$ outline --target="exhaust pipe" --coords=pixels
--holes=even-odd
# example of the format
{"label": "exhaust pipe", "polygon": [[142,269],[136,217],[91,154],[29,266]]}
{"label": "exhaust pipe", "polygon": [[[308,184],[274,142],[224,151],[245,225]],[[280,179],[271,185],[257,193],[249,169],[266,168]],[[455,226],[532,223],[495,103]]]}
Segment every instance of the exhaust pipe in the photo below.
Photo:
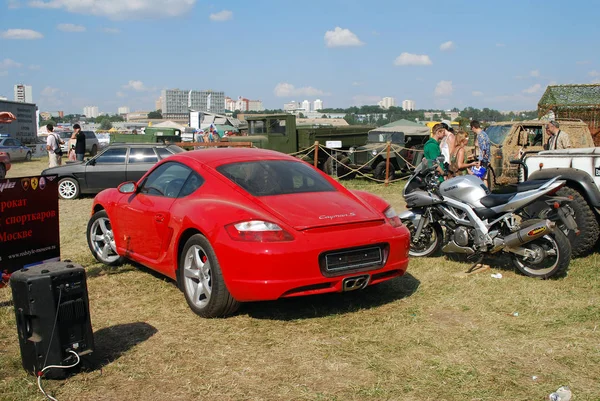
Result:
{"label": "exhaust pipe", "polygon": [[555,223],[548,220],[545,220],[538,223],[531,225],[520,230],[504,238],[504,246],[508,248],[514,248],[524,244],[532,241],[554,230],[555,226]]}

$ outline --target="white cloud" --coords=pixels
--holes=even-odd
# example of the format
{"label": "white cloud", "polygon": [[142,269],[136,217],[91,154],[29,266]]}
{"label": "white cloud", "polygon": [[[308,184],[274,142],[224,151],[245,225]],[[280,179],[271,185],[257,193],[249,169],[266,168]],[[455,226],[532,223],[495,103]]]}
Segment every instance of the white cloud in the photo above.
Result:
{"label": "white cloud", "polygon": [[232,11],[226,10],[224,10],[217,13],[210,14],[210,20],[220,22],[230,20],[234,17]]}
{"label": "white cloud", "polygon": [[8,71],[0,71],[0,76],[6,76],[8,75]]}
{"label": "white cloud", "polygon": [[132,1],[112,0],[33,0],[27,4],[31,7],[36,8],[59,9],[64,9],[69,12],[81,14],[101,16],[116,20],[135,19],[172,17],[184,15],[192,9],[197,0],[138,0]]}
{"label": "white cloud", "polygon": [[352,102],[354,106],[373,105],[377,105],[379,101],[383,99],[379,96],[365,95],[357,95],[352,97]]}
{"label": "white cloud", "polygon": [[308,96],[319,96],[330,95],[323,91],[309,86],[297,88],[293,85],[289,83],[278,83],[274,89],[275,96],[280,97],[301,96],[299,95]]}
{"label": "white cloud", "polygon": [[87,30],[84,26],[67,23],[63,23],[65,24],[61,24],[57,25],[57,29],[64,32],[83,32]]}
{"label": "white cloud", "polygon": [[103,28],[102,31],[106,33],[113,34],[119,34],[121,32],[120,29],[116,28]]}
{"label": "white cloud", "polygon": [[598,77],[600,76],[600,72],[595,70],[593,70],[589,72],[588,75],[592,77]]}
{"label": "white cloud", "polygon": [[455,47],[455,45],[453,41],[449,41],[442,43],[440,46],[440,50],[445,51],[449,51],[454,49]]}
{"label": "white cloud", "polygon": [[577,61],[576,64],[579,65],[585,65],[590,64],[590,61],[588,60],[584,60],[580,61]]}
{"label": "white cloud", "polygon": [[326,46],[330,48],[337,47],[360,46],[365,45],[355,34],[348,29],[344,29],[337,26],[333,31],[327,31],[324,36]]}
{"label": "white cloud", "polygon": [[452,81],[446,81],[442,80],[437,84],[434,91],[434,95],[437,97],[446,97],[452,95],[453,91],[453,88]]}
{"label": "white cloud", "polygon": [[530,72],[530,77],[539,77],[540,75],[540,74],[539,70],[533,70],[531,71]]}
{"label": "white cloud", "polygon": [[36,31],[28,29],[9,29],[2,32],[0,36],[5,39],[12,39],[29,40],[40,39],[44,37],[42,34]]}
{"label": "white cloud", "polygon": [[506,45],[502,43],[498,43],[497,42],[496,47],[506,47]]}
{"label": "white cloud", "polygon": [[52,97],[57,95],[60,91],[61,90],[57,88],[53,88],[49,86],[47,87],[46,87],[41,91],[41,95],[44,97]]}
{"label": "white cloud", "polygon": [[528,94],[532,94],[540,91],[542,87],[541,86],[540,84],[536,84],[524,90],[521,92]]}
{"label": "white cloud", "polygon": [[483,92],[479,91],[472,91],[472,96],[478,97],[479,96],[483,96]]}
{"label": "white cloud", "polygon": [[363,83],[358,81],[354,81],[353,83],[352,81],[352,86],[362,86],[363,84]]}
{"label": "white cloud", "polygon": [[15,9],[20,8],[21,5],[19,0],[8,0],[8,8],[11,9]]}
{"label": "white cloud", "polygon": [[123,85],[124,90],[125,89],[132,90],[140,92],[143,91],[150,91],[154,89],[150,88],[146,88],[142,81],[136,80],[131,80],[127,83],[129,84]]}
{"label": "white cloud", "polygon": [[432,62],[428,55],[420,55],[404,52],[394,60],[394,65],[398,66],[419,65],[432,65]]}
{"label": "white cloud", "polygon": [[22,66],[22,64],[15,61],[7,58],[3,60],[0,60],[0,69],[17,68]]}
{"label": "white cloud", "polygon": [[39,65],[31,65],[27,68],[29,68],[29,70],[36,71],[41,70],[41,66]]}
{"label": "white cloud", "polygon": [[118,91],[117,93],[116,91],[116,96],[121,98],[126,97],[126,94],[120,91]]}

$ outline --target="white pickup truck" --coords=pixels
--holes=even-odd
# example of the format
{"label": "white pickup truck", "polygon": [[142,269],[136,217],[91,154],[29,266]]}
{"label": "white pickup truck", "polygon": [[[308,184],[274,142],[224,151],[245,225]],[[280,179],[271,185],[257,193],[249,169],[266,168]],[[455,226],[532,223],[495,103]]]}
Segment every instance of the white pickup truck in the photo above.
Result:
{"label": "white pickup truck", "polygon": [[565,187],[558,191],[557,195],[574,197],[570,205],[574,212],[580,235],[572,233],[568,235],[571,242],[574,257],[586,254],[596,246],[600,232],[600,147],[594,148],[585,148],[544,151],[534,154],[525,154],[520,162],[519,181],[545,179],[558,176],[567,182]]}

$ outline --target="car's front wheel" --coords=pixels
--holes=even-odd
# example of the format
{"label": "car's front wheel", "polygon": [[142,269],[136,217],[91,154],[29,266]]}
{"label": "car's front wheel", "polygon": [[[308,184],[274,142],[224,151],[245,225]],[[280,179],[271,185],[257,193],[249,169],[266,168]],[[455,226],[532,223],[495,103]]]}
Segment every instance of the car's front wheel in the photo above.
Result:
{"label": "car's front wheel", "polygon": [[68,200],[76,199],[79,195],[79,185],[76,179],[69,177],[67,177],[60,180],[58,184],[58,190],[60,198]]}
{"label": "car's front wheel", "polygon": [[4,165],[5,164],[0,164],[0,179],[4,179],[6,175],[6,169]]}
{"label": "car's front wheel", "polygon": [[90,154],[91,156],[95,156],[97,153],[97,146],[95,145],[93,145],[91,149]]}
{"label": "car's front wheel", "polygon": [[106,211],[102,210],[95,213],[89,221],[87,228],[87,239],[89,248],[96,259],[100,262],[106,265],[112,266],[120,264],[125,260],[117,254],[112,226]]}
{"label": "car's front wheel", "polygon": [[26,156],[25,157],[25,161],[31,161],[32,157],[32,153],[31,152],[27,152]]}
{"label": "car's front wheel", "polygon": [[203,317],[209,318],[226,316],[235,312],[239,307],[240,303],[233,298],[226,287],[218,260],[214,251],[207,238],[200,234],[196,234],[188,239],[179,258],[179,284],[185,295],[186,300],[192,311]]}

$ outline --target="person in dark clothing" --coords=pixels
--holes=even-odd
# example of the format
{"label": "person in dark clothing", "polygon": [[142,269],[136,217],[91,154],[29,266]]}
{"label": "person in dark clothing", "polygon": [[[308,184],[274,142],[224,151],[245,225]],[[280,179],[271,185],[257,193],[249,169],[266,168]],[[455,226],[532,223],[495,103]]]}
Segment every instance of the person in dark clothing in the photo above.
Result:
{"label": "person in dark clothing", "polygon": [[80,124],[74,124],[73,129],[74,131],[71,138],[76,140],[75,147],[76,161],[83,161],[86,147],[86,139],[85,135],[81,130]]}

